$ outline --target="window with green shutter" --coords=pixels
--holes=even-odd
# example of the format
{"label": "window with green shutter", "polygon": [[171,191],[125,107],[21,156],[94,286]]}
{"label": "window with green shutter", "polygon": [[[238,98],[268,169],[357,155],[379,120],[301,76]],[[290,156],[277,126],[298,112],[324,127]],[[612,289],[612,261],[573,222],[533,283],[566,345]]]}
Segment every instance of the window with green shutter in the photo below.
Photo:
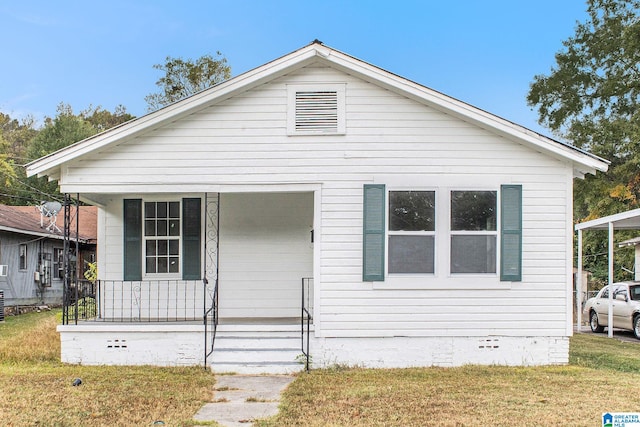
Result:
{"label": "window with green shutter", "polygon": [[[443,188],[433,190],[421,189],[390,189],[387,194],[385,185],[364,185],[363,249],[363,281],[377,281],[394,280],[399,277],[424,277],[428,275],[444,278],[448,275],[459,277],[466,275],[493,277],[502,281],[522,281],[522,185],[501,185],[500,191],[483,189],[478,190]],[[436,261],[440,257],[440,267],[448,266],[437,271]],[[388,221],[385,219],[388,202]]]}
{"label": "window with green shutter", "polygon": [[124,199],[124,280],[140,280],[144,277],[181,277],[185,280],[196,280],[201,278],[202,231],[201,198],[186,198],[181,200],[145,201],[138,199]]}
{"label": "window with green shutter", "polygon": [[501,185],[501,260],[500,277],[501,281],[522,281],[522,185]]}
{"label": "window with green shutter", "polygon": [[363,281],[384,281],[385,271],[385,230],[386,226],[385,219],[385,185],[366,184],[364,188],[363,211]]}

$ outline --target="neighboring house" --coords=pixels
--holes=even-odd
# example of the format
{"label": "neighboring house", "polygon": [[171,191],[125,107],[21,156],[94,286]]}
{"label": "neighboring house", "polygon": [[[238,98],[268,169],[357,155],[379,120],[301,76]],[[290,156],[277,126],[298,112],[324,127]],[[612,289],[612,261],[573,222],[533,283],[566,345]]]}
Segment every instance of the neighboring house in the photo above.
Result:
{"label": "neighboring house", "polygon": [[[572,329],[572,179],[607,170],[608,162],[316,42],[172,105],[85,140],[27,165],[27,173],[57,180],[63,193],[75,194],[98,207],[99,321],[60,326],[63,361],[88,364],[203,364],[209,347],[201,317],[212,301],[219,320],[213,353],[208,358],[214,369],[236,371],[288,369],[299,350],[290,344],[291,334],[300,340],[301,284],[309,285],[307,308],[313,313],[309,344],[314,367],[339,364],[383,367],[479,364],[538,365],[567,363]],[[268,342],[295,352],[279,360]]]}
{"label": "neighboring house", "polygon": [[[44,216],[36,206],[14,206],[0,205],[0,290],[4,291],[5,306],[40,304],[61,305],[63,297],[64,257],[63,224],[62,215]],[[97,208],[93,207],[80,207],[80,233],[79,237],[80,259],[82,264],[95,260]],[[73,248],[76,240],[75,223],[71,229]],[[72,212],[75,218],[75,207]]]}

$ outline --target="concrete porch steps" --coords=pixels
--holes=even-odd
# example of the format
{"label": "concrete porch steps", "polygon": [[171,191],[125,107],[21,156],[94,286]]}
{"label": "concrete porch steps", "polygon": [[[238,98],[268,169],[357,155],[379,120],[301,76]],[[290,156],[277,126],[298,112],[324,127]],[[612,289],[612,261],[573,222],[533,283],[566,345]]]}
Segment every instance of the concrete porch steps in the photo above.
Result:
{"label": "concrete porch steps", "polygon": [[218,373],[261,374],[285,374],[298,372],[304,369],[301,357],[301,329],[300,324],[290,324],[222,324],[218,325],[214,348],[213,352],[208,361],[213,372]]}

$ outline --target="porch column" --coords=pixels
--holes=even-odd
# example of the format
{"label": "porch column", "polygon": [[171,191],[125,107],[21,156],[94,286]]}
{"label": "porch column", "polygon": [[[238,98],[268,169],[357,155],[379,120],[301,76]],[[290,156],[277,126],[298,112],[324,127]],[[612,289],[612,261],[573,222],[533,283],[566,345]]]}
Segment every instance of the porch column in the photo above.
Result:
{"label": "porch column", "polygon": [[578,249],[577,270],[577,274],[575,287],[576,291],[576,301],[577,331],[581,333],[582,315],[582,297],[581,293],[582,287],[582,272],[583,268],[582,255],[582,231],[580,228],[578,231]]}
{"label": "porch column", "polygon": [[614,229],[613,222],[609,222],[608,225],[608,279],[609,289],[608,302],[609,306],[608,311],[608,337],[613,337],[613,296],[612,287],[614,278],[613,263],[613,245]]}

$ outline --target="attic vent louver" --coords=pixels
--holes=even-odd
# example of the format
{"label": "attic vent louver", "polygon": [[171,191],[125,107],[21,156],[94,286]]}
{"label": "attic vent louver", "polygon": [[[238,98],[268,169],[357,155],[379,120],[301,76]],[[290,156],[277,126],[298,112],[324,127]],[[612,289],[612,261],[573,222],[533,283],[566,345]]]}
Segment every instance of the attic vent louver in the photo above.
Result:
{"label": "attic vent louver", "polygon": [[346,107],[346,83],[316,83],[314,84],[295,84],[287,85],[287,134],[291,136],[300,135],[344,135],[346,130]]}
{"label": "attic vent louver", "polygon": [[296,131],[337,133],[338,129],[338,95],[336,91],[302,91],[296,92],[295,101],[295,127]]}

